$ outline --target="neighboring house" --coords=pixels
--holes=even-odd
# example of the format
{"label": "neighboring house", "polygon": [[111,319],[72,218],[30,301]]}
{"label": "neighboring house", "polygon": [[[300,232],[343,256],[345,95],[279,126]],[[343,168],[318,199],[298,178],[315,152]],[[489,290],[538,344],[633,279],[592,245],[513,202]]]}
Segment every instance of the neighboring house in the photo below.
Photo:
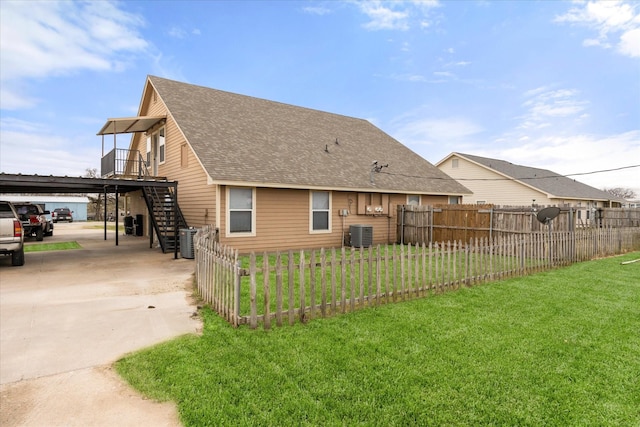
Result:
{"label": "neighboring house", "polygon": [[74,221],[87,221],[87,206],[89,202],[89,198],[82,196],[76,196],[34,195],[30,196],[24,195],[4,194],[0,196],[0,200],[7,200],[13,202],[28,202],[42,206],[43,210],[47,210],[52,212],[57,208],[68,208],[73,214]]}
{"label": "neighboring house", "polygon": [[640,200],[626,200],[626,207],[631,208],[640,208]]}
{"label": "neighboring house", "polygon": [[606,192],[548,170],[514,164],[507,161],[453,152],[435,164],[440,170],[457,180],[471,190],[473,194],[463,196],[463,203],[472,204],[487,204],[521,206],[539,205],[543,206],[574,207],[577,213],[576,219],[584,223],[593,219],[598,208],[611,207],[621,207],[625,200]]}
{"label": "neighboring house", "polygon": [[[219,228],[219,241],[243,252],[342,246],[350,225],[361,224],[373,226],[373,243],[396,242],[396,206],[409,203],[424,204],[457,202],[470,191],[405,146],[365,120],[212,89],[149,75],[144,88],[137,118],[108,119],[99,135],[135,132],[130,142],[130,151],[117,149],[105,157],[127,151],[127,166],[123,171],[103,170],[102,176],[146,174],[144,164],[150,175],[178,182],[178,202],[187,224],[192,227],[211,225]],[[130,193],[126,198],[126,208],[133,215],[144,215],[150,220],[142,197]],[[108,165],[119,163],[109,160]]]}

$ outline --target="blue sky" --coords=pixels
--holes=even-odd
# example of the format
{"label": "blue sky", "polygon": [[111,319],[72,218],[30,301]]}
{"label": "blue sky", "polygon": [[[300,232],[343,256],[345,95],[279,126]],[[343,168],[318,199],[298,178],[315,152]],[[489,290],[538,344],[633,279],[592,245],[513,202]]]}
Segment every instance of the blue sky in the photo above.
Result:
{"label": "blue sky", "polygon": [[[640,195],[640,77],[640,3],[620,1],[592,2],[528,1],[212,1],[42,2],[1,0],[0,5],[0,172],[11,173],[81,176],[87,168],[99,168],[102,141],[96,134],[108,118],[136,116],[146,75],[150,74],[241,94],[367,119],[434,164],[453,151],[495,158],[569,174],[624,168],[616,171],[575,176],[576,180],[598,187],[631,187]],[[129,136],[118,137],[119,147],[128,148]]]}

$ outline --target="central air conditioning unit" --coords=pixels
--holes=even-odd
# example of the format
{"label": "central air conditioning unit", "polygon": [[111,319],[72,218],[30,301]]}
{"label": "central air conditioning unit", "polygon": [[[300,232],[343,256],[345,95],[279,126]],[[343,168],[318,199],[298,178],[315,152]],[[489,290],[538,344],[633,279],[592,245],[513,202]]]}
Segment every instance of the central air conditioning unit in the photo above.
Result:
{"label": "central air conditioning unit", "polygon": [[351,246],[360,248],[365,247],[369,247],[373,245],[373,227],[369,225],[351,225],[350,230]]}

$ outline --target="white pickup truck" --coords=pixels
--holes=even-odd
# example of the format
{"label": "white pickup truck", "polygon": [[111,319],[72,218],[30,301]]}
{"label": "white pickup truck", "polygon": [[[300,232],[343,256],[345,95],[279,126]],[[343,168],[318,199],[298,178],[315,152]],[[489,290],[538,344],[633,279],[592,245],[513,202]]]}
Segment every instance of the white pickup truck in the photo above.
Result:
{"label": "white pickup truck", "polygon": [[25,264],[24,247],[24,232],[22,224],[15,209],[11,203],[6,201],[0,201],[0,255],[12,255],[12,266],[21,266]]}

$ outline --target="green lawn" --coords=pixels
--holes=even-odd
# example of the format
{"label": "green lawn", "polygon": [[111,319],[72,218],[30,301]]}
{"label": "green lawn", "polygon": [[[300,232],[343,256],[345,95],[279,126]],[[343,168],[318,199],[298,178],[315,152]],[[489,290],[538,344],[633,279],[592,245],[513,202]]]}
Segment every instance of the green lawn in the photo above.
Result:
{"label": "green lawn", "polygon": [[75,241],[71,241],[69,242],[43,243],[30,243],[24,245],[24,251],[28,252],[55,251],[60,250],[81,249],[81,246]]}
{"label": "green lawn", "polygon": [[640,426],[640,262],[621,266],[620,262],[640,258],[638,251],[624,256],[582,263],[544,273],[483,285],[407,302],[374,307],[344,315],[268,330],[232,329],[213,312],[202,310],[205,325],[202,337],[185,336],[129,356],[115,363],[118,371],[135,387],[154,399],[177,401],[182,422],[187,426],[222,425],[396,426],[431,425],[510,425],[527,426],[554,425]]}

